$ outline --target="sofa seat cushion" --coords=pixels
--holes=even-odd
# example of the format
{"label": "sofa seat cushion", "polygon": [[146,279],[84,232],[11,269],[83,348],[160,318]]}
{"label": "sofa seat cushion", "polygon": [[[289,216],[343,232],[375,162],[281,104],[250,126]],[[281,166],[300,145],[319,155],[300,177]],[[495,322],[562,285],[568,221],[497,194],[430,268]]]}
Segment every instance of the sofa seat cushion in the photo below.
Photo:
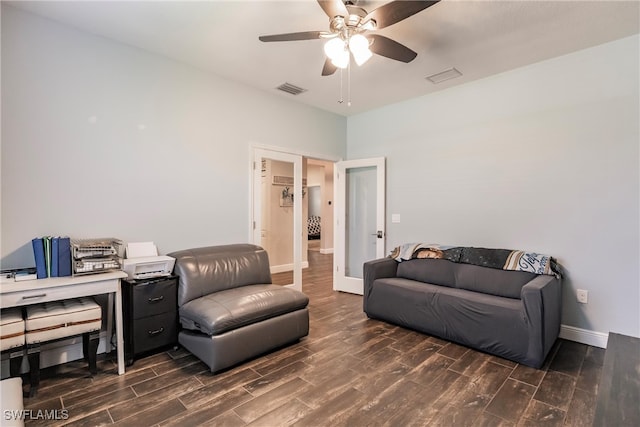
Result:
{"label": "sofa seat cushion", "polygon": [[521,359],[526,356],[528,345],[526,322],[521,300],[495,296],[462,289],[447,287],[400,278],[375,279],[368,302],[367,315],[376,318],[473,347],[510,359]]}
{"label": "sofa seat cushion", "polygon": [[216,335],[251,324],[304,308],[308,305],[308,297],[299,291],[285,287],[271,284],[262,284],[244,286],[212,293],[190,301],[180,307],[180,320],[184,329],[197,330],[211,336]]}

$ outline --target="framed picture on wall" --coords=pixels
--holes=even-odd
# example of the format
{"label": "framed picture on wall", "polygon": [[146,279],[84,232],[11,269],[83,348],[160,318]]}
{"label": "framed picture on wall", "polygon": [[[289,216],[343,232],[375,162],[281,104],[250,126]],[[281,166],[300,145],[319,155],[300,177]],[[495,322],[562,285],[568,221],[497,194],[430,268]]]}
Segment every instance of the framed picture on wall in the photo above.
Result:
{"label": "framed picture on wall", "polygon": [[289,187],[285,187],[282,191],[280,201],[280,207],[289,207],[293,206],[294,199],[293,195],[294,196],[293,192],[291,192]]}

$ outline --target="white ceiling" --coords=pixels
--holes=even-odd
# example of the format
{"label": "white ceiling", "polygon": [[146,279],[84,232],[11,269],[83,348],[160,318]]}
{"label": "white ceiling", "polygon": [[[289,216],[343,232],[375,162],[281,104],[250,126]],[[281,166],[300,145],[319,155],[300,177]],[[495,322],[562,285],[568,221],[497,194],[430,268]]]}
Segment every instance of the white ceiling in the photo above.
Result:
{"label": "white ceiling", "polygon": [[[347,77],[344,73],[344,103],[340,104],[340,72],[328,77],[320,76],[324,61],[323,42],[319,40],[267,43],[260,42],[257,36],[292,32],[328,30],[328,19],[315,0],[281,1],[254,0],[250,1],[159,1],[76,1],[10,2],[14,6],[86,31],[166,56],[235,81],[313,106],[347,116],[422,95],[550,58],[638,33],[640,26],[640,1],[630,1],[478,1],[445,0],[409,18],[378,32],[409,47],[419,54],[414,61],[407,64],[376,56],[361,68],[354,66],[351,72],[351,107],[347,107]],[[464,76],[435,85],[424,77],[452,67],[461,71]],[[277,91],[276,87],[286,82],[305,88],[307,92],[297,96]],[[353,2],[369,11],[387,2],[361,0]]]}

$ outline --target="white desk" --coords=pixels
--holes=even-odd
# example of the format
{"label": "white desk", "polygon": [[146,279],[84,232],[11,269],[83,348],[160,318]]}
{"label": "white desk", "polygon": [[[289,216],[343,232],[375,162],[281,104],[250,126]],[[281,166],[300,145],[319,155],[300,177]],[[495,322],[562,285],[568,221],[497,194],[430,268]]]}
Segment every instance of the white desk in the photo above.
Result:
{"label": "white desk", "polygon": [[91,296],[108,293],[109,297],[107,313],[107,340],[106,347],[107,351],[111,351],[111,334],[113,315],[113,299],[115,295],[116,342],[117,352],[118,374],[123,374],[125,370],[121,287],[120,279],[128,277],[124,271],[115,271],[104,273],[71,277],[51,278],[27,281],[3,283],[0,286],[0,302],[1,308],[12,307],[86,296]]}

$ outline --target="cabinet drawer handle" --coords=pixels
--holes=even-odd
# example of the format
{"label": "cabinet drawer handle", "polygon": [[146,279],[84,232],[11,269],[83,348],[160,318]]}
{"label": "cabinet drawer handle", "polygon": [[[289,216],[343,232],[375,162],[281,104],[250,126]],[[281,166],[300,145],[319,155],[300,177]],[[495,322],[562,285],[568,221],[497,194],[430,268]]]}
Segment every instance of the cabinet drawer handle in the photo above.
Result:
{"label": "cabinet drawer handle", "polygon": [[161,328],[154,331],[148,331],[148,334],[149,336],[153,336],[162,333],[164,331],[164,327],[161,327]]}
{"label": "cabinet drawer handle", "polygon": [[45,292],[44,294],[40,294],[28,296],[23,296],[22,299],[24,300],[38,298],[46,297],[47,294]]}
{"label": "cabinet drawer handle", "polygon": [[161,301],[164,299],[164,296],[158,296],[160,297],[150,298],[149,297],[148,302],[153,303]]}

